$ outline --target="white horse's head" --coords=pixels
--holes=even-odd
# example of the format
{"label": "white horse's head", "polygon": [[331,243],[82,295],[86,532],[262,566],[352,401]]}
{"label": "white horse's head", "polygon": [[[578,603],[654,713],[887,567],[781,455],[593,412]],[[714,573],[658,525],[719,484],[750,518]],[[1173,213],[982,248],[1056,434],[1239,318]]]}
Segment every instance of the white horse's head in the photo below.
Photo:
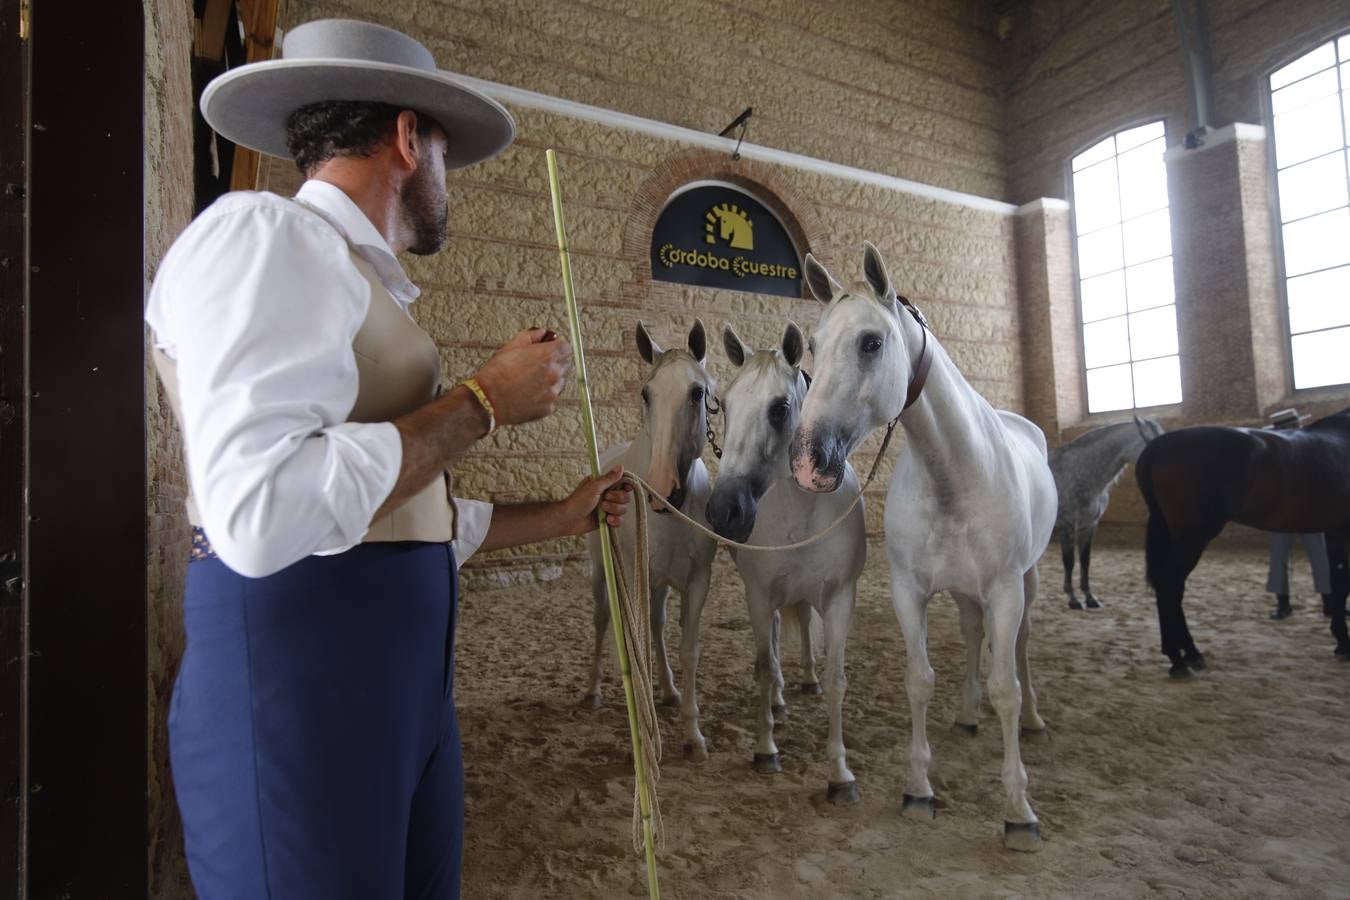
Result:
{"label": "white horse's head", "polygon": [[831,492],[840,485],[847,457],[872,429],[888,423],[898,415],[903,405],[913,361],[901,329],[902,309],[880,254],[871,243],[864,242],[864,270],[866,282],[847,292],[809,252],[805,261],[805,277],[813,295],[827,305],[809,342],[814,358],[814,384],[806,399],[791,449],[792,472],[800,487],[817,492]]}
{"label": "white horse's head", "polygon": [[[688,336],[687,349],[662,350],[653,340],[642,322],[637,324],[636,338],[639,354],[651,367],[642,389],[644,427],[651,444],[651,457],[648,471],[642,475],[653,489],[677,508],[683,505],[690,470],[702,453],[707,434],[707,413],[704,399],[715,390],[715,382],[705,367],[706,339],[703,323],[697,319]],[[665,506],[653,499],[652,508],[659,512],[668,512]]]}
{"label": "white horse's head", "polygon": [[707,519],[717,533],[738,543],[747,539],[755,526],[757,502],[778,477],[788,474],[788,450],[810,382],[799,368],[804,351],[804,339],[799,327],[789,321],[779,347],[756,352],[743,343],[729,324],[723,331],[724,347],[731,362],[740,369],[722,396],[725,426],[725,442],[716,484],[706,509]]}

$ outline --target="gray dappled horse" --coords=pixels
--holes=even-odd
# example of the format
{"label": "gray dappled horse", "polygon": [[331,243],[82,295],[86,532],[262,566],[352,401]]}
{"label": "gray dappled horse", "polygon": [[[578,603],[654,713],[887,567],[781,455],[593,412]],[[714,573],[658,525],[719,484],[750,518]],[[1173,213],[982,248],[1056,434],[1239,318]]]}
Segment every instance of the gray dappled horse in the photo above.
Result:
{"label": "gray dappled horse", "polygon": [[[636,330],[637,352],[650,367],[642,389],[643,426],[633,441],[608,448],[603,455],[602,472],[621,462],[626,471],[639,475],[661,496],[690,517],[700,521],[710,492],[709,476],[701,457],[708,429],[706,398],[712,395],[716,384],[705,367],[706,341],[703,323],[697,319],[688,336],[688,347],[662,351],[639,321]],[[716,541],[672,516],[654,496],[650,505],[660,514],[649,520],[650,621],[657,657],[657,672],[665,705],[680,704],[686,755],[699,762],[707,758],[706,743],[699,729],[696,695],[696,675],[699,655],[699,621],[709,588]],[[582,704],[600,706],[606,631],[610,617],[598,532],[587,536],[592,563],[595,639],[591,684]],[[681,593],[681,658],[684,681],[684,693],[676,689],[664,642],[667,599],[672,588]],[[634,572],[635,522],[630,514],[619,527],[618,548],[628,573]]]}
{"label": "gray dappled horse", "polygon": [[759,690],[754,768],[764,774],[782,771],[773,735],[775,720],[785,712],[776,625],[781,611],[801,622],[804,693],[818,693],[810,636],[810,612],[813,608],[823,619],[826,650],[825,697],[829,721],[827,799],[837,804],[858,801],[856,782],[846,764],[842,728],[842,707],[846,685],[845,646],[866,551],[864,511],[861,502],[849,509],[860,489],[853,469],[845,467],[842,491],[824,494],[801,491],[794,482],[788,453],[810,382],[799,368],[805,341],[796,324],[788,323],[779,348],[752,352],[728,325],[723,332],[725,352],[738,371],[722,396],[725,436],[717,483],[707,506],[707,517],[717,533],[730,540],[764,546],[784,546],[821,534],[846,512],[850,515],[819,540],[803,548],[774,551],[731,550],[745,587],[747,607],[756,643],[756,672]]}
{"label": "gray dappled horse", "polygon": [[[1060,534],[1064,572],[1064,588],[1070,609],[1099,609],[1102,605],[1090,588],[1089,571],[1092,543],[1095,530],[1108,504],[1110,491],[1117,483],[1126,465],[1135,461],[1148,443],[1164,431],[1156,419],[1135,417],[1130,421],[1106,425],[1089,430],[1075,439],[1049,451],[1049,463],[1058,494],[1058,511],[1056,527]],[[1075,547],[1078,551],[1084,600],[1080,602],[1074,593],[1072,581]]]}
{"label": "gray dappled horse", "polygon": [[986,626],[993,660],[987,686],[1003,732],[1004,845],[1015,850],[1040,849],[1039,824],[1027,797],[1027,775],[1020,756],[1020,727],[1031,733],[1045,731],[1031,686],[1026,647],[1030,629],[1029,608],[1037,589],[1036,564],[1049,541],[1055,518],[1054,484],[1046,460],[1046,442],[1039,428],[1019,415],[995,409],[970,386],[910,303],[897,295],[878,250],[866,242],[864,256],[866,283],[846,292],[809,253],[804,273],[814,296],[828,304],[811,338],[816,367],[792,448],[792,466],[798,485],[812,491],[833,491],[841,484],[845,459],[873,429],[898,421],[908,437],[891,475],[884,517],[893,604],[906,642],[906,688],[911,706],[910,775],[902,803],[903,814],[931,819],[935,810],[926,727],[927,708],[934,691],[934,673],[927,656],[927,605],[934,593],[948,590],[958,601],[969,659],[973,658],[957,722],[972,730],[979,710],[978,661],[982,630]]}

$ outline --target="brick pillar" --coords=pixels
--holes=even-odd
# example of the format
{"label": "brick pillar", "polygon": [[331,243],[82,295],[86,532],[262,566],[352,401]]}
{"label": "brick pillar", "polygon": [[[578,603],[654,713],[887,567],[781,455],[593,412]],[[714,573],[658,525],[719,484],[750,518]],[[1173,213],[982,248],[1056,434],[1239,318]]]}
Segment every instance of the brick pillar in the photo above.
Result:
{"label": "brick pillar", "polygon": [[1205,145],[1191,150],[1176,146],[1167,152],[1184,417],[1189,422],[1208,421],[1219,422],[1252,421],[1262,416],[1265,408],[1287,393],[1282,327],[1277,298],[1268,196],[1269,179],[1264,129],[1239,123],[1208,134]]}
{"label": "brick pillar", "polygon": [[1070,208],[1065,200],[1043,198],[1021,206],[1015,216],[1015,248],[1017,264],[1025,406],[1026,415],[1043,429],[1051,446],[1061,443],[1061,430],[1081,419],[1085,412],[1081,346],[1073,271]]}

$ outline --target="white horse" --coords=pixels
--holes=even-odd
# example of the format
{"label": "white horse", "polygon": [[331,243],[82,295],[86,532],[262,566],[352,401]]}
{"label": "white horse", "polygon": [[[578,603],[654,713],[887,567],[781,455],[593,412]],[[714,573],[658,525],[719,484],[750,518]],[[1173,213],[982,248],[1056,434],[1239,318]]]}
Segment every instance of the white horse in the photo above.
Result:
{"label": "white horse", "polygon": [[[796,324],[788,323],[779,348],[754,352],[727,325],[723,335],[726,354],[739,370],[721,398],[727,428],[718,479],[707,507],[707,519],[719,534],[734,541],[764,546],[788,545],[823,531],[843,514],[858,492],[858,480],[849,466],[844,471],[845,492],[827,495],[802,492],[793,481],[788,449],[810,384],[799,368],[805,341]],[[810,629],[812,608],[823,618],[826,649],[826,699],[829,717],[827,798],[834,803],[856,803],[860,793],[846,764],[842,730],[842,707],[846,685],[845,646],[856,595],[856,582],[864,568],[866,543],[863,507],[858,503],[846,519],[825,538],[802,549],[770,552],[732,550],[745,586],[749,616],[756,640],[756,671],[759,687],[758,734],[753,766],[762,774],[781,771],[773,730],[777,715],[785,713],[776,626],[780,610],[787,615],[794,604],[802,636],[803,693],[817,693]]]}
{"label": "white horse", "polygon": [[813,491],[833,491],[842,483],[845,459],[871,430],[898,419],[908,438],[891,477],[884,520],[894,607],[905,637],[908,663],[906,686],[912,709],[911,770],[901,809],[907,815],[932,818],[935,807],[928,771],[931,759],[925,716],[934,688],[934,674],[927,657],[927,603],[935,592],[950,591],[959,603],[969,666],[957,725],[974,732],[979,704],[978,668],[982,625],[986,623],[993,660],[987,687],[1001,720],[1004,746],[1005,846],[1023,851],[1040,848],[1039,824],[1027,797],[1027,776],[1020,757],[1019,730],[1042,732],[1027,661],[1029,607],[1037,589],[1036,564],[1048,543],[1056,515],[1056,496],[1042,432],[1025,418],[992,408],[965,380],[913,307],[896,293],[879,252],[868,242],[864,255],[865,284],[848,293],[808,254],[804,271],[813,294],[827,305],[811,342],[817,370],[792,447],[792,468],[798,484]]}
{"label": "white horse", "polygon": [[[706,341],[703,323],[697,319],[688,336],[688,349],[661,350],[640,321],[635,331],[639,356],[651,366],[641,392],[643,403],[643,428],[631,442],[611,447],[603,453],[602,470],[608,470],[618,463],[645,480],[675,507],[701,522],[710,489],[709,476],[701,457],[708,429],[706,399],[714,394],[715,382],[705,367]],[[649,522],[650,620],[664,705],[680,705],[686,755],[698,762],[707,759],[706,743],[698,724],[699,709],[696,700],[696,673],[699,655],[699,620],[709,588],[716,542],[671,516],[655,497],[650,504],[660,514]],[[592,562],[595,638],[591,686],[582,703],[594,707],[600,706],[606,631],[610,618],[598,533],[588,535],[588,548]],[[681,658],[684,680],[684,694],[676,688],[665,645],[666,602],[671,587],[681,593]],[[627,572],[634,573],[635,527],[633,516],[627,516],[619,530],[619,547]]]}

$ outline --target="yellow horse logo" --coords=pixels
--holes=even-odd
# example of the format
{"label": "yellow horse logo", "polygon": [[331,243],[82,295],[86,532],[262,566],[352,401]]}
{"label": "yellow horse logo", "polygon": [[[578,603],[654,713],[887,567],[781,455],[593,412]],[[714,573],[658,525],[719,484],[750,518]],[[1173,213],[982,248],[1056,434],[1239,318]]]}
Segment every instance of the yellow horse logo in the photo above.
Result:
{"label": "yellow horse logo", "polygon": [[753,250],[753,237],[752,224],[745,213],[734,204],[724,202],[709,209],[705,217],[707,221],[705,240],[709,245],[715,243],[714,231],[720,226],[719,236],[725,240],[730,238],[730,246],[736,249]]}

